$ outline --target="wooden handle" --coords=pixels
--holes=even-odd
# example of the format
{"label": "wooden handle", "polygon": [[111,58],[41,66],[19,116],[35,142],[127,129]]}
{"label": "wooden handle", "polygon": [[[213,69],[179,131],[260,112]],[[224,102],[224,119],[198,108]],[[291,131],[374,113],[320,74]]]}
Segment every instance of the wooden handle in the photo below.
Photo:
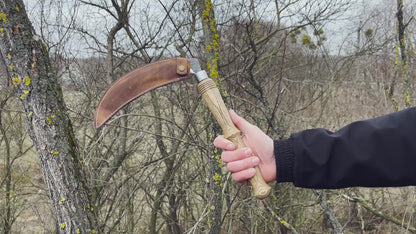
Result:
{"label": "wooden handle", "polygon": [[[224,137],[230,140],[235,144],[238,149],[245,147],[245,145],[241,137],[241,131],[235,127],[230,117],[227,109],[222,98],[218,89],[212,79],[205,79],[198,84],[198,89],[211,112],[215,118],[218,122],[222,129]],[[262,176],[258,167],[255,167],[256,171],[255,176],[250,179],[250,182],[253,187],[254,197],[261,199],[268,197],[271,191],[271,187],[265,182]]]}

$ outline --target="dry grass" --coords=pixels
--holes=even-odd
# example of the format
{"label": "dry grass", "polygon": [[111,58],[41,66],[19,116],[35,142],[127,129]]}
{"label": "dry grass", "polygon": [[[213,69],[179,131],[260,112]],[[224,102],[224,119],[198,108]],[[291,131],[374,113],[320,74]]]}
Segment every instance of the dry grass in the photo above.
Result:
{"label": "dry grass", "polygon": [[[297,112],[283,111],[288,117],[288,133],[294,132],[308,128],[323,127],[334,131],[353,121],[379,116],[394,111],[393,107],[384,90],[384,84],[377,82],[344,81],[325,85],[320,87],[324,92],[323,96],[305,109]],[[395,225],[382,220],[363,208],[359,209],[361,213],[355,214],[351,213],[355,210],[354,205],[337,195],[337,193],[352,193],[364,198],[376,208],[385,213],[402,220],[404,225],[409,223],[416,192],[413,188],[369,189],[361,188],[352,190],[342,190],[330,196],[331,203],[342,225],[346,225],[345,233],[355,233],[363,228],[368,233],[406,233],[406,230]],[[21,189],[22,196],[17,197],[16,204],[20,204],[25,209],[16,209],[20,212],[13,226],[12,233],[50,233],[56,229],[51,208],[36,156],[33,152],[29,152],[26,156],[21,158],[16,162],[13,178],[23,178],[18,185]],[[311,218],[321,211],[316,206],[306,209],[303,225],[309,224],[313,227],[326,222],[321,218]],[[300,109],[309,102],[306,96],[303,102],[299,102],[295,106],[291,106],[292,110]],[[291,91],[298,92],[310,88],[315,88],[302,85],[301,90]],[[72,98],[76,97],[75,93],[71,93]],[[325,225],[319,228],[330,228]],[[416,102],[414,96],[412,101]]]}

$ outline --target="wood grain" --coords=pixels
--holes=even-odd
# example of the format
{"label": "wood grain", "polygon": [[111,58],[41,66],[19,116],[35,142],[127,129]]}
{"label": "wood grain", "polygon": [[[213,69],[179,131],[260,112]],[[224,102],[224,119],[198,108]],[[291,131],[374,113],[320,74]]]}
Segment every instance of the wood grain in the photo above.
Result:
{"label": "wood grain", "polygon": [[[205,79],[198,84],[198,89],[202,96],[202,97],[213,115],[218,122],[222,129],[224,136],[235,144],[238,149],[246,147],[241,137],[241,131],[235,127],[229,115],[228,110],[225,105],[220,93],[213,80],[211,79]],[[253,188],[254,195],[256,198],[263,199],[269,196],[271,188],[264,180],[258,167],[256,167],[256,173],[254,177],[249,180]]]}

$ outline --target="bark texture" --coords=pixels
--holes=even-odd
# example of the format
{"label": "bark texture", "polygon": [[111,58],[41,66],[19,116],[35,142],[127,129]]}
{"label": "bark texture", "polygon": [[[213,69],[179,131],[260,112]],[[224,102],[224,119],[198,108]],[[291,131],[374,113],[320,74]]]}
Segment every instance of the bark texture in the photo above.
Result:
{"label": "bark texture", "polygon": [[[220,51],[219,49],[220,41],[215,17],[214,6],[211,0],[198,0],[197,3],[198,4],[202,22],[203,30],[203,38],[206,51],[205,57],[207,60],[207,74],[213,79],[220,90],[221,95],[225,94],[221,90],[221,80],[219,77],[219,73]],[[208,233],[221,233],[221,219],[223,204],[223,196],[222,192],[223,188],[223,180],[221,156],[217,149],[210,145],[207,151],[208,163],[209,171],[208,186],[209,208],[208,219],[207,221],[209,230]],[[211,124],[207,129],[208,134],[207,138],[209,141],[221,133],[221,129],[211,114]]]}
{"label": "bark texture", "polygon": [[54,211],[59,232],[64,233],[93,233],[98,232],[96,219],[92,208],[89,204],[89,197],[82,165],[82,158],[77,149],[77,145],[72,127],[63,98],[62,91],[51,66],[47,47],[35,32],[25,10],[23,2],[19,0],[0,0],[0,46],[1,56],[8,68],[8,74],[24,107],[29,133],[37,151],[44,178]]}

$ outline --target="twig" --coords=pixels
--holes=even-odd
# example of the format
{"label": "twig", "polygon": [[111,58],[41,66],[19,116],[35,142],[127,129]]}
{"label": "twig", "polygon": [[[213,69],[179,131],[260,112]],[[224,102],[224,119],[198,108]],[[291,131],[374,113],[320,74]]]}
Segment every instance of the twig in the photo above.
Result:
{"label": "twig", "polygon": [[291,231],[292,234],[298,234],[298,233],[294,227],[290,224],[287,222],[274,211],[273,210],[266,202],[267,201],[264,201],[262,202],[267,211],[271,214],[273,218],[274,218],[282,225],[290,231]]}
{"label": "twig", "polygon": [[342,196],[349,201],[353,202],[357,202],[363,207],[375,215],[386,220],[395,224],[413,233],[416,233],[416,228],[412,226],[407,226],[403,224],[403,222],[395,218],[383,213],[376,209],[370,206],[366,201],[361,198],[355,197],[351,197],[344,194]]}

